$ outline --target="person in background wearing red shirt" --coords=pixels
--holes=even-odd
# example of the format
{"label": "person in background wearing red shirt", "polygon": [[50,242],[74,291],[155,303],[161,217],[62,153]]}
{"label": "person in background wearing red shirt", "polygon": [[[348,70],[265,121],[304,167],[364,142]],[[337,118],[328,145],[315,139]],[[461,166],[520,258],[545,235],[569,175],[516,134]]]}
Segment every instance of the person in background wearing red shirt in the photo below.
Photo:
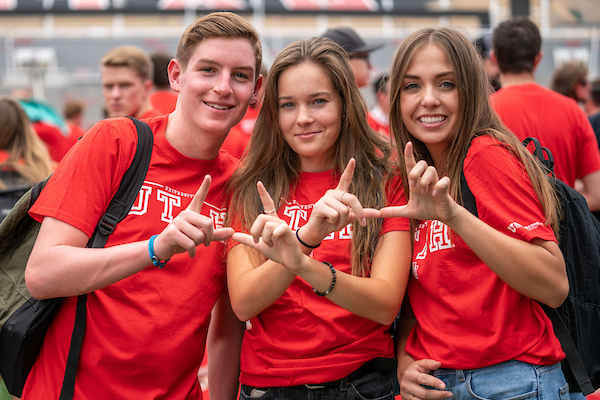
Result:
{"label": "person in background wearing red shirt", "polygon": [[374,91],[376,102],[375,106],[368,112],[368,121],[371,128],[388,138],[390,138],[389,123],[389,104],[390,100],[389,91],[389,75],[383,74],[374,82]]}
{"label": "person in background wearing red shirt", "polygon": [[554,170],[556,177],[568,185],[577,189],[585,198],[591,211],[600,210],[600,152],[596,136],[586,114],[574,100],[536,83],[534,73],[542,58],[543,54],[541,50],[542,40],[538,27],[527,17],[512,17],[494,28],[492,57],[499,66],[502,88],[493,94],[490,99],[492,105],[504,124],[521,140],[531,136],[535,137],[552,152],[554,159]]}
{"label": "person in background wearing red shirt", "polygon": [[46,146],[36,134],[27,115],[17,99],[8,96],[0,97],[0,189],[4,189],[9,186],[24,183],[33,185],[47,177],[52,171],[52,166],[49,154]]}
{"label": "person in background wearing red shirt", "polygon": [[211,13],[189,26],[180,38],[175,58],[169,65],[170,85],[179,95],[175,112],[147,120],[154,137],[151,160],[142,188],[130,212],[115,228],[104,248],[86,248],[87,243],[134,156],[137,140],[135,127],[129,118],[110,118],[100,121],[89,130],[60,164],[30,211],[30,215],[42,224],[26,268],[25,277],[30,294],[37,299],[61,297],[66,298],[46,334],[42,347],[25,385],[23,397],[28,400],[58,399],[61,390],[79,294],[87,294],[88,317],[75,381],[74,399],[203,399],[197,375],[208,337],[210,396],[211,400],[234,399],[238,393],[239,357],[243,326],[232,312],[226,292],[224,241],[234,233],[222,223],[227,205],[224,191],[226,183],[237,168],[239,161],[219,149],[230,129],[241,120],[249,104],[256,101],[262,78],[259,73],[262,57],[260,39],[254,28],[240,16],[232,13]]}
{"label": "person in background wearing red shirt", "polygon": [[85,129],[82,127],[82,123],[84,111],[84,104],[79,101],[69,101],[65,103],[63,113],[68,127],[71,140],[75,142],[81,138],[85,133]]}
{"label": "person in background wearing red shirt", "polygon": [[150,55],[153,65],[153,80],[154,88],[150,95],[150,105],[162,114],[168,114],[175,110],[178,95],[170,88],[167,68],[172,58],[168,53],[157,52]]}
{"label": "person in background wearing red shirt", "polygon": [[[450,28],[416,30],[402,42],[392,61],[390,126],[397,145],[399,166],[409,200],[406,206],[381,209],[383,217],[407,217],[412,219],[414,245],[411,276],[407,290],[409,304],[403,305],[397,345],[401,394],[404,400],[455,398],[460,399],[561,399],[569,388],[560,366],[565,354],[539,301],[551,307],[559,307],[568,294],[569,287],[564,260],[555,236],[558,212],[552,187],[536,161],[520,142],[501,122],[489,104],[490,84],[483,65],[471,40],[458,30]],[[477,203],[479,219],[460,205],[460,178],[463,172]]]}
{"label": "person in background wearing red shirt", "polygon": [[136,46],[124,45],[110,50],[101,58],[101,78],[105,112],[108,118],[130,116],[140,119],[152,118],[163,114],[151,106],[149,99],[153,84],[152,80],[154,67],[150,58],[144,50]]}

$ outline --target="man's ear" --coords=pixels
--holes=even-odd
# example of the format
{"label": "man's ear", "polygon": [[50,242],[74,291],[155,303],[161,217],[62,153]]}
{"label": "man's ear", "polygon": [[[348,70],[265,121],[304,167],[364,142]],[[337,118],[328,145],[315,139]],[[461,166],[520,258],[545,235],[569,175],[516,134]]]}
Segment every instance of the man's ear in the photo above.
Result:
{"label": "man's ear", "polygon": [[145,95],[148,96],[151,92],[153,88],[154,85],[152,80],[150,79],[146,79],[143,83],[143,84],[145,91]]}
{"label": "man's ear", "polygon": [[489,57],[492,61],[494,64],[498,65],[498,63],[497,58],[493,49],[490,49],[489,56]]}
{"label": "man's ear", "polygon": [[256,107],[257,104],[259,99],[259,96],[261,92],[261,88],[263,84],[263,78],[262,74],[259,74],[254,89],[251,100],[249,104],[250,107]]}
{"label": "man's ear", "polygon": [[543,57],[543,53],[540,49],[540,51],[536,56],[534,60],[534,69],[536,68],[542,59]]}
{"label": "man's ear", "polygon": [[180,89],[180,85],[179,81],[180,77],[183,72],[181,65],[177,59],[172,59],[169,64],[167,70],[168,70],[169,82],[171,89],[175,92],[179,93]]}

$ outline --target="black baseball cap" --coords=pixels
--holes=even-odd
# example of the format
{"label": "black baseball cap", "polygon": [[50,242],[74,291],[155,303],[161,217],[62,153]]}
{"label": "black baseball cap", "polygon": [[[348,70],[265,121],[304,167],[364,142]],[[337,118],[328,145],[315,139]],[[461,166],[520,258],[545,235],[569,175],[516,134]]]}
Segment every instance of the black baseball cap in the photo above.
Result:
{"label": "black baseball cap", "polygon": [[326,37],[334,41],[350,54],[355,53],[367,53],[380,48],[383,47],[383,43],[378,43],[366,44],[351,27],[337,27],[339,28],[328,29],[321,37]]}

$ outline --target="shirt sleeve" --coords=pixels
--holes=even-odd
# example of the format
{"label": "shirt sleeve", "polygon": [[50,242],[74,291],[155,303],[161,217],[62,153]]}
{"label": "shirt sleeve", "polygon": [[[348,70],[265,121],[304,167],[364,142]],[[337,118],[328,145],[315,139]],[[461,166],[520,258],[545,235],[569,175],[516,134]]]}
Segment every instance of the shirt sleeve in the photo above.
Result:
{"label": "shirt sleeve", "polygon": [[98,222],[118,188],[122,177],[129,166],[134,155],[137,143],[137,134],[130,119],[112,119],[99,122],[79,141],[58,166],[56,170],[30,211],[30,215],[36,220],[41,222],[46,216],[58,219],[75,227],[91,237]]}
{"label": "shirt sleeve", "polygon": [[466,157],[464,171],[469,187],[475,198],[480,219],[499,231],[516,238],[527,241],[537,238],[547,240],[556,241],[552,228],[545,224],[545,214],[525,169],[522,163],[502,144],[495,144],[480,146],[473,144]]}

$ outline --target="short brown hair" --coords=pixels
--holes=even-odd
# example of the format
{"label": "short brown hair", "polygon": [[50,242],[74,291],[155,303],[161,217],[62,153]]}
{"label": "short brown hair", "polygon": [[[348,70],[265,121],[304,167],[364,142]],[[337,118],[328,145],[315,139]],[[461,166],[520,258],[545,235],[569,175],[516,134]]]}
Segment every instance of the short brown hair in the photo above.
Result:
{"label": "short brown hair", "polygon": [[582,64],[578,62],[567,62],[554,72],[551,84],[551,89],[568,97],[576,98],[575,93],[575,88],[578,83],[587,84],[588,69]]}
{"label": "short brown hair", "polygon": [[136,46],[125,45],[113,48],[104,55],[101,60],[101,66],[118,67],[128,67],[135,71],[140,78],[144,81],[153,78],[154,69],[152,61],[149,55],[142,49]]}
{"label": "short brown hair", "polygon": [[64,108],[63,114],[66,119],[71,119],[83,113],[84,109],[84,105],[82,102],[78,101],[69,101],[65,103]]}
{"label": "short brown hair", "polygon": [[262,58],[262,49],[259,36],[251,24],[238,15],[230,12],[216,12],[204,16],[188,27],[182,35],[177,46],[176,58],[181,65],[182,69],[186,68],[192,53],[199,44],[204,40],[208,38],[220,37],[231,38],[240,38],[247,39],[250,43],[254,51],[256,63],[255,64],[255,79],[260,73]]}
{"label": "short brown hair", "polygon": [[498,64],[499,68],[502,73],[512,73],[533,72],[535,60],[541,50],[542,40],[538,27],[527,16],[517,16],[503,22],[494,29],[492,37],[493,44],[493,48]]}

